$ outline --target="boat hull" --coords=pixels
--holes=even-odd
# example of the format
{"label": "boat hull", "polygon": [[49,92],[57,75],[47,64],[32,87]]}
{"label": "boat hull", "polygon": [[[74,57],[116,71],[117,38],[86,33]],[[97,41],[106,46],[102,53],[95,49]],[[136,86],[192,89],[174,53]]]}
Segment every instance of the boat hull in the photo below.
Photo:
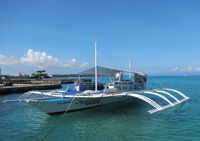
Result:
{"label": "boat hull", "polygon": [[[67,112],[71,112],[83,110],[97,107],[112,103],[113,103],[133,98],[125,95],[119,95],[121,96],[117,96],[101,97],[92,97],[84,98],[78,97],[74,99],[74,101],[72,97],[70,98],[65,98],[46,100],[32,101],[26,101],[26,102],[35,107],[41,111],[46,113],[50,115],[60,114],[65,112],[67,109]],[[71,101],[73,100],[73,102]],[[71,106],[70,104],[71,102]]]}

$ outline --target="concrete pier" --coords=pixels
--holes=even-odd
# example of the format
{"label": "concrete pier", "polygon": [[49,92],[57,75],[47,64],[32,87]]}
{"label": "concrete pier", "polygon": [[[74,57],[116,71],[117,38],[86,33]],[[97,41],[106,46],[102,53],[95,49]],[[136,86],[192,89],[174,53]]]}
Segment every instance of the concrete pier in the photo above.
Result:
{"label": "concrete pier", "polygon": [[15,84],[12,86],[0,86],[0,95],[5,94],[18,93],[27,92],[33,90],[43,90],[54,89],[58,89],[62,87],[61,84]]}
{"label": "concrete pier", "polygon": [[[18,93],[27,92],[33,90],[45,90],[54,89],[58,89],[62,88],[62,84],[68,84],[73,83],[79,80],[75,79],[71,79],[57,80],[49,80],[51,79],[43,80],[39,80],[27,79],[19,80],[21,79],[11,80],[7,79],[5,80],[1,80],[0,83],[0,95],[5,94]],[[12,86],[3,86],[3,82],[9,83],[10,82],[14,85]],[[83,79],[80,81],[85,82],[91,82],[91,79]]]}
{"label": "concrete pier", "polygon": [[[54,80],[48,79],[39,80],[31,79],[2,79],[0,83],[1,84],[3,82],[12,82],[14,84],[69,84],[73,83],[80,80],[77,79],[54,79],[56,80],[52,79]],[[86,82],[91,82],[91,79],[82,79],[79,81]]]}

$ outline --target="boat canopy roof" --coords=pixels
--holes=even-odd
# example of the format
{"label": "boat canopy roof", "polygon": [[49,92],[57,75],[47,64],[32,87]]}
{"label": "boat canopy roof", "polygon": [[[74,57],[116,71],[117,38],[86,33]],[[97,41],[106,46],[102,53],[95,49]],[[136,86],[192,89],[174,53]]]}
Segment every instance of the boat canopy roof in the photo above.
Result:
{"label": "boat canopy roof", "polygon": [[[97,66],[97,71],[98,75],[107,76],[113,76],[117,74],[117,73],[124,72],[121,70],[113,69],[102,67]],[[92,68],[78,73],[78,75],[95,75],[95,67]]]}

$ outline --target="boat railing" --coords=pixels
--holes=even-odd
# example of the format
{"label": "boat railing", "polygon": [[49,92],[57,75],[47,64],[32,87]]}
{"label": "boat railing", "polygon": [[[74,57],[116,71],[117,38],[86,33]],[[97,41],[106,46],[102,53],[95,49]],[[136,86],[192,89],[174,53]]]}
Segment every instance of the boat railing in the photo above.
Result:
{"label": "boat railing", "polygon": [[35,100],[48,99],[49,99],[64,97],[63,94],[59,94],[55,93],[55,91],[46,92],[40,91],[31,91],[27,92],[22,95],[16,100],[7,100],[2,103],[17,102],[21,102],[27,100],[33,100],[31,101]]}
{"label": "boat railing", "polygon": [[108,83],[108,88],[113,89],[111,88],[115,88],[119,90],[120,91],[124,91],[125,90],[129,91],[136,90],[144,90],[145,87],[144,84],[133,82],[126,81],[122,81],[118,82],[119,81],[115,81],[112,83]]}
{"label": "boat railing", "polygon": [[146,84],[138,83],[134,82],[134,90],[143,90],[147,87],[143,86]]}
{"label": "boat railing", "polygon": [[[95,83],[93,82],[75,82],[75,87],[76,91],[80,91],[91,90],[95,90]],[[98,84],[97,87],[98,85],[98,90],[102,89],[101,90],[104,88],[102,83],[97,82],[99,83]]]}

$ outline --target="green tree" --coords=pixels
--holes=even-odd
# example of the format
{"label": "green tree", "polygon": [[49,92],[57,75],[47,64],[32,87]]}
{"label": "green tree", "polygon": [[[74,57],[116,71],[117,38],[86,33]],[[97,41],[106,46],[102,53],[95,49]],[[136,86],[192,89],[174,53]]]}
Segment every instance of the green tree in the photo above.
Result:
{"label": "green tree", "polygon": [[35,75],[37,79],[40,78],[40,79],[48,75],[47,73],[43,73],[47,71],[43,70],[39,70],[35,72],[37,73]]}

